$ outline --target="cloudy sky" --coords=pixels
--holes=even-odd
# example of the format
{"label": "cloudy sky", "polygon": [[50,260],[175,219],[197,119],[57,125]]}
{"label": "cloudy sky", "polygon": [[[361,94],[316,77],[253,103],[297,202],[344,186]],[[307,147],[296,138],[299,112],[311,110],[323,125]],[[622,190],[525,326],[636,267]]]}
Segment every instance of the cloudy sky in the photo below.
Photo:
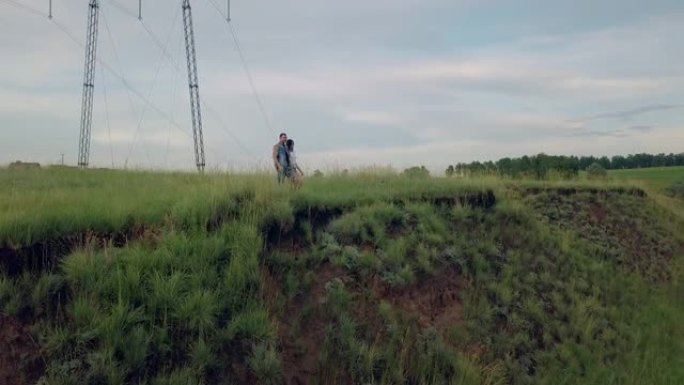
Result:
{"label": "cloudy sky", "polygon": [[[256,99],[227,24],[214,5],[225,12],[226,0],[192,0],[197,46],[207,163],[211,168],[269,167],[270,148],[282,130],[296,140],[301,165],[310,170],[390,164],[397,168],[421,164],[437,171],[459,161],[485,160],[543,152],[550,154],[606,155],[684,151],[684,3],[680,0],[353,0],[232,0],[232,25],[240,41],[246,64],[260,99]],[[180,0],[143,0],[143,21],[137,20],[137,0],[101,0],[100,28],[90,164],[105,167],[192,169],[194,164]],[[53,21],[47,20],[48,0],[0,0],[0,165],[19,159],[44,163],[77,163],[87,0],[53,0]]]}

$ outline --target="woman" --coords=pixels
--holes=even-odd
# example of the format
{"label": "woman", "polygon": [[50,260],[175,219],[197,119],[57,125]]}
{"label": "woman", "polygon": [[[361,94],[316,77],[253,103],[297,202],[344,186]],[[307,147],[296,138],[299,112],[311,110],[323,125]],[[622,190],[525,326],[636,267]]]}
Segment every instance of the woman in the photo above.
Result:
{"label": "woman", "polygon": [[294,148],[294,142],[292,139],[288,139],[286,143],[288,154],[288,161],[289,159],[288,169],[286,173],[290,180],[296,188],[300,188],[303,182],[304,173],[298,165]]}

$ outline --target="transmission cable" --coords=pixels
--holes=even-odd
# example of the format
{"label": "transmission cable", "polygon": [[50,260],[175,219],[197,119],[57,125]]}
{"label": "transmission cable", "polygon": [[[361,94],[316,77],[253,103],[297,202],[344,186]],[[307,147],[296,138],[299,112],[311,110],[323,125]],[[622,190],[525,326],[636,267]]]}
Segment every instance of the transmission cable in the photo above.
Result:
{"label": "transmission cable", "polygon": [[[176,121],[164,111],[156,105],[128,82],[126,78],[115,70],[113,67],[99,57],[95,59],[100,65],[112,75],[129,91],[144,102],[145,106],[150,108],[156,112],[178,130],[191,139],[193,138],[192,133],[187,131],[183,126]],[[19,3],[13,0],[0,0],[0,1],[33,14],[47,18],[49,14],[24,4]],[[71,31],[53,17],[50,21],[63,33],[79,47],[85,50],[85,44],[75,37]],[[218,158],[220,158],[219,152],[215,150],[212,146],[207,146],[210,151]]]}
{"label": "transmission cable", "polygon": [[[141,112],[137,125],[133,141],[130,146],[128,154],[126,158],[126,165],[131,155],[137,141],[144,118],[147,110],[143,109]],[[163,64],[164,56],[162,53],[159,58],[153,78],[148,93],[148,97],[151,97],[153,92]],[[180,11],[177,11],[173,19],[171,27],[167,35],[166,40],[166,45],[168,45],[171,39],[173,31],[178,20]],[[149,163],[149,152],[146,148],[146,154]],[[146,30],[148,30],[144,23],[145,22],[140,21]]]}
{"label": "transmission cable", "polygon": [[[236,143],[247,156],[252,156],[251,152],[234,133],[227,128],[228,126],[223,120],[218,113],[205,102],[204,99],[200,99],[201,106],[217,121],[218,121],[223,131],[236,142]],[[142,20],[141,23],[148,34],[174,68],[182,74],[183,70],[176,60],[174,58],[168,51],[166,47],[160,43],[160,39],[147,27]]]}
{"label": "transmission cable", "polygon": [[114,156],[112,143],[111,128],[108,103],[107,92],[106,80],[104,68],[100,67],[102,81],[103,87],[103,93],[105,109],[105,117],[108,134],[109,146],[110,153],[111,159],[111,165],[114,169]]}
{"label": "transmission cable", "polygon": [[133,11],[131,11],[125,6],[118,1],[116,0],[108,0],[108,2],[125,14],[133,17],[138,18],[138,14],[137,16]]}
{"label": "transmission cable", "polygon": [[[250,150],[240,141],[236,135],[227,128],[228,126],[222,119],[219,114],[204,101],[204,99],[200,99],[201,106],[217,121],[218,121],[223,131],[236,142],[241,149],[246,155],[250,156],[251,154]],[[178,72],[182,74],[183,70],[176,60],[169,54],[167,49],[159,43],[159,40],[150,29],[146,27],[143,22],[145,29],[169,61]]]}
{"label": "transmission cable", "polygon": [[[173,118],[175,109],[176,99],[178,84],[179,71],[175,71],[173,77],[173,84],[171,96],[171,115]],[[168,165],[168,158],[170,145],[171,129],[171,124],[168,127],[166,148],[164,158],[164,166]],[[183,39],[178,39],[178,43],[176,51],[176,56],[180,56],[182,48]]]}
{"label": "transmission cable", "polygon": [[36,15],[43,17],[49,17],[50,15],[31,6],[24,4],[18,2],[13,0],[0,0],[8,4],[17,8],[20,8],[33,14]]}
{"label": "transmission cable", "polygon": [[[178,129],[192,139],[192,134],[182,127],[183,126],[170,117],[167,113],[157,106],[129,83],[125,77],[124,77],[115,70],[106,62],[99,58],[96,58],[98,63],[115,77],[128,89],[141,100],[145,103],[145,105],[156,112]],[[52,22],[76,44],[85,49],[85,44],[81,42],[64,26],[53,18]],[[7,1],[5,0],[0,0],[1,1]]]}
{"label": "transmission cable", "polygon": [[[107,32],[107,36],[111,46],[116,64],[118,64],[119,68],[124,68],[113,38],[113,35],[110,28],[107,16],[106,17],[106,12],[102,12],[103,19],[106,32]],[[126,94],[128,99],[131,112],[132,115],[137,115],[137,110],[133,101],[130,90],[126,88]]]}
{"label": "transmission cable", "polygon": [[243,69],[245,72],[250,88],[266,125],[271,132],[275,134],[276,130],[274,129],[261,97],[257,89],[243,51],[237,34],[228,15],[223,13],[220,8],[215,2],[214,0],[208,0],[213,7],[221,16],[228,26],[230,34],[232,38],[239,56]]}

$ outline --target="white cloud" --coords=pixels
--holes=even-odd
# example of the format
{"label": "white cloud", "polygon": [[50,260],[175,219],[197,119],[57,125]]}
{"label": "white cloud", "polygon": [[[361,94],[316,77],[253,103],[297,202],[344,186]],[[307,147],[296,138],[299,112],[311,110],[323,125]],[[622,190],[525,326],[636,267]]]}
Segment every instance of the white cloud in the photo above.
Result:
{"label": "white cloud", "polygon": [[401,168],[417,165],[426,165],[434,173],[441,175],[448,165],[462,162],[494,160],[508,156],[519,156],[539,153],[571,155],[608,155],[636,153],[682,152],[680,143],[684,143],[684,127],[674,127],[648,132],[639,136],[637,142],[630,137],[617,137],[610,135],[594,137],[589,141],[582,137],[559,137],[525,141],[514,146],[504,141],[487,141],[465,140],[435,141],[421,144],[383,148],[366,148],[360,147],[308,154],[300,157],[300,165],[309,170],[316,169],[337,169],[345,167],[360,167],[366,165],[390,165]]}
{"label": "white cloud", "polygon": [[173,147],[186,147],[192,142],[188,135],[173,129],[168,128],[164,129],[154,129],[150,130],[150,126],[140,130],[114,127],[109,131],[100,131],[93,133],[92,138],[94,142],[101,144],[130,145],[135,143],[139,145],[148,146],[159,147],[163,148],[168,146]]}
{"label": "white cloud", "polygon": [[81,100],[75,98],[73,93],[58,92],[52,93],[36,94],[36,92],[9,90],[4,92],[0,91],[0,114],[15,114],[24,116],[24,119],[34,116],[39,115],[65,119],[73,118],[74,113],[81,111],[75,104]]}
{"label": "white cloud", "polygon": [[345,121],[353,123],[359,123],[375,125],[383,125],[396,126],[405,124],[406,120],[395,113],[391,113],[380,111],[350,111],[342,113],[342,117]]}
{"label": "white cloud", "polygon": [[[259,0],[234,3],[234,15],[254,81],[275,130],[289,131],[306,143],[301,157],[336,162],[442,164],[447,160],[491,159],[499,156],[548,151],[608,151],[621,154],[643,146],[657,152],[676,149],[681,137],[676,124],[681,111],[663,108],[631,115],[628,123],[612,115],[658,106],[679,105],[684,98],[684,50],[679,37],[684,35],[684,14],[680,7],[631,2],[635,16],[621,21],[605,13],[603,26],[584,27],[585,19],[573,14],[562,20],[566,25],[575,23],[577,28],[546,34],[538,9],[554,6],[539,4],[514,21],[485,17],[489,6],[505,6],[504,2],[429,0],[324,2],[312,0],[284,2]],[[180,153],[176,158],[186,160],[191,152],[190,123],[181,23],[171,24],[177,8],[159,0],[145,0],[144,23],[163,41],[170,37],[168,49],[176,59],[175,66],[160,60],[160,53],[138,20],[106,4],[102,7],[115,42],[110,39],[102,17],[98,55],[164,113],[148,106],[138,137],[135,130],[144,104],[105,70],[114,158],[124,158],[132,141],[144,143],[149,154],[133,152],[139,164],[162,158],[168,145]],[[40,158],[47,149],[31,139],[42,132],[61,135],[72,147],[62,146],[59,151],[74,151],[77,142],[82,86],[83,50],[50,22],[0,3],[0,46],[4,47],[0,68],[0,124],[31,129],[16,131],[0,143],[0,164],[12,157]],[[206,1],[195,4],[201,96],[213,111],[203,109],[208,160],[226,164],[260,164],[275,135],[265,125],[225,26]],[[69,28],[75,38],[83,39],[87,5],[55,1],[55,19]],[[109,147],[102,93],[104,84],[98,62],[93,134],[94,147]],[[471,16],[473,29],[464,36],[457,22],[468,23]],[[30,0],[25,3],[45,10],[43,0]],[[164,120],[170,115],[186,134]],[[581,7],[606,8],[586,1]],[[108,159],[94,153],[94,159],[106,163]],[[491,31],[495,24],[511,29]],[[314,153],[318,147],[332,150]]]}

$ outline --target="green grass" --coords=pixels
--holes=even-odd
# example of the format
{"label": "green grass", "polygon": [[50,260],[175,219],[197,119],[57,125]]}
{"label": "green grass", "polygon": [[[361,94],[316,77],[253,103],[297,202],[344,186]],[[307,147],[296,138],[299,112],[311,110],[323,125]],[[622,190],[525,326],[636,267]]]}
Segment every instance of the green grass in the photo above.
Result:
{"label": "green grass", "polygon": [[[65,170],[0,171],[0,247],[5,255],[34,259],[33,253],[67,250],[66,255],[39,255],[56,261],[47,265],[27,263],[10,270],[5,259],[0,266],[0,311],[29,325],[47,363],[43,384],[278,384],[295,379],[318,384],[684,384],[684,221],[678,201],[660,196],[651,180],[648,195],[616,177],[606,181],[523,181],[449,178],[413,179],[391,174],[358,173],[309,179],[298,192],[276,184],[273,175],[234,175]],[[115,245],[115,234],[124,234],[127,239]],[[71,247],[49,249],[54,243]]]}
{"label": "green grass", "polygon": [[662,191],[676,182],[680,181],[684,181],[684,166],[678,166],[674,167],[664,167],[637,169],[611,170],[609,172],[610,177],[624,181],[638,181],[655,190]]}
{"label": "green grass", "polygon": [[0,170],[0,245],[22,246],[81,233],[107,234],[146,226],[180,228],[184,230],[202,228],[216,216],[234,212],[239,204],[253,202],[259,216],[266,206],[282,209],[277,203],[282,202],[287,210],[288,199],[295,209],[335,207],[349,207],[378,200],[426,199],[430,197],[479,192],[484,188],[497,186],[497,182],[436,180],[429,183],[403,178],[390,174],[377,177],[369,175],[311,178],[303,190],[296,192],[277,186],[275,178],[267,174],[251,174],[247,175],[163,173],[56,169],[18,171]]}
{"label": "green grass", "polygon": [[631,183],[644,189],[649,192],[660,205],[673,211],[682,218],[684,218],[684,200],[679,196],[674,197],[668,190],[674,188],[677,183],[684,184],[684,166],[678,166],[674,167],[648,168],[642,169],[610,170],[608,175],[617,182]]}

